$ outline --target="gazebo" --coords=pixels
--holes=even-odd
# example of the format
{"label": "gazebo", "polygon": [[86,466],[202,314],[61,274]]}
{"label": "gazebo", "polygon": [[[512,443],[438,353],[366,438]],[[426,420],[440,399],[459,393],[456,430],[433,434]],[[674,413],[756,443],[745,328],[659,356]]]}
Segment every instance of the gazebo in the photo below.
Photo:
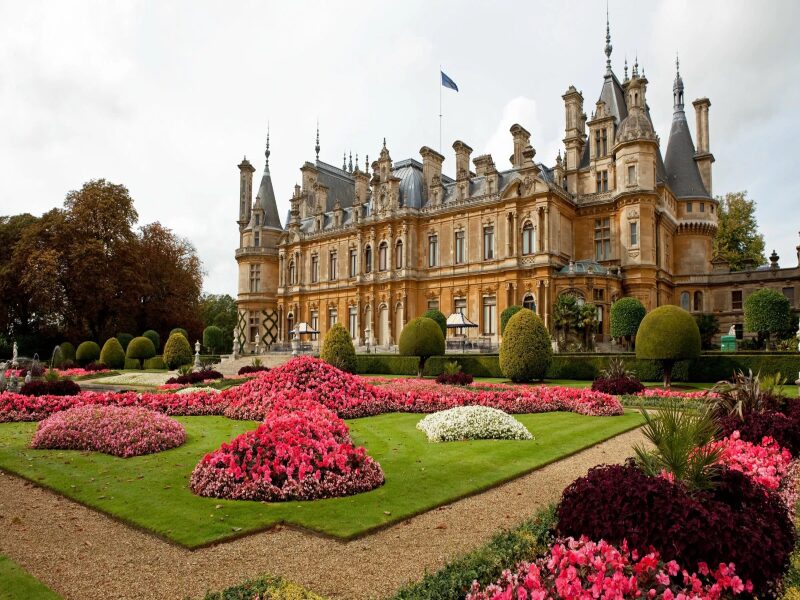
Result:
{"label": "gazebo", "polygon": [[[456,312],[447,317],[446,324],[447,329],[452,330],[467,328],[476,328],[479,326],[465,317],[464,313]],[[465,353],[466,336],[461,333],[461,345],[462,353]]]}

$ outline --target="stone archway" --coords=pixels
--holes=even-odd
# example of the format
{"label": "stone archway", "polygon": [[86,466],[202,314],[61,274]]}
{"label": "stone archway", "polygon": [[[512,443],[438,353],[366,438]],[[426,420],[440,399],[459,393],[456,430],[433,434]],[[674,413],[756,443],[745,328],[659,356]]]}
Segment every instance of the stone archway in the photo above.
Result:
{"label": "stone archway", "polygon": [[391,335],[389,320],[389,307],[385,304],[381,304],[379,311],[378,334],[379,334],[378,343],[381,346],[388,346]]}
{"label": "stone archway", "polygon": [[395,335],[394,339],[395,343],[399,343],[400,336],[404,325],[404,320],[405,316],[404,311],[404,306],[402,302],[398,302],[395,308]]}

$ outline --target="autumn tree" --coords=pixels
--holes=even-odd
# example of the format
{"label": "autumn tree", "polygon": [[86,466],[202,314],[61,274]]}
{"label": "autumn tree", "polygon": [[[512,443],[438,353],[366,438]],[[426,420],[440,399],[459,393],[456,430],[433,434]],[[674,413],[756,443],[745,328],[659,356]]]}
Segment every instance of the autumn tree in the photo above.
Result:
{"label": "autumn tree", "polygon": [[764,238],[759,232],[755,214],[756,204],[754,200],[748,199],[746,191],[728,193],[722,197],[716,197],[719,202],[718,215],[718,226],[713,245],[714,254],[723,258],[729,262],[732,270],[743,270],[749,266],[760,265],[766,263]]}

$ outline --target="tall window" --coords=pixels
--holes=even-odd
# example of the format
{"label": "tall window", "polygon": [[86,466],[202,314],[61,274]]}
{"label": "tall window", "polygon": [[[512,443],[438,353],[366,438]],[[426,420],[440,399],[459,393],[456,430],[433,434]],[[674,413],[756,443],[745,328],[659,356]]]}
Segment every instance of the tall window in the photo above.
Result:
{"label": "tall window", "polygon": [[292,258],[289,263],[288,272],[289,276],[288,277],[290,285],[296,285],[297,281],[296,280],[296,269],[295,262]]}
{"label": "tall window", "polygon": [[256,247],[260,247],[260,231],[255,231],[254,234],[254,246]]}
{"label": "tall window", "polygon": [[691,202],[687,202],[686,207],[686,212],[688,213],[692,213],[693,211],[693,203]]}
{"label": "tall window", "polygon": [[386,271],[388,268],[387,259],[388,261],[388,245],[385,241],[380,243],[379,248],[379,271]]}
{"label": "tall window", "polygon": [[682,292],[680,296],[680,300],[681,308],[687,311],[690,309],[690,300],[689,293],[687,292]]}
{"label": "tall window", "polygon": [[260,316],[258,312],[254,311],[250,311],[249,314],[250,340],[251,342],[255,343],[256,336],[259,334],[260,324]]}
{"label": "tall window", "polygon": [[333,308],[331,308],[330,310],[329,308],[328,320],[328,324],[329,328],[334,326],[338,321],[338,313],[337,309]]}
{"label": "tall window", "polygon": [[[315,331],[319,331],[319,315],[318,311],[312,311],[311,313],[310,324],[311,328]],[[318,337],[318,333],[311,333],[311,340],[317,341]]]}
{"label": "tall window", "polygon": [[699,204],[699,209],[701,213],[704,212],[705,212],[705,203],[701,202]]}
{"label": "tall window", "polygon": [[529,255],[535,253],[534,246],[535,239],[534,234],[534,228],[532,223],[529,221],[524,224],[522,232],[522,251],[523,255]]}
{"label": "tall window", "polygon": [[496,329],[496,296],[488,296],[483,298],[483,333],[487,335],[495,334]]}
{"label": "tall window", "polygon": [[455,264],[463,264],[465,261],[465,254],[464,250],[465,246],[465,234],[464,230],[459,230],[455,232],[455,241],[454,256]]}
{"label": "tall window", "polygon": [[402,240],[397,240],[395,250],[395,262],[396,260],[395,268],[399,270],[403,268],[403,244]]}
{"label": "tall window", "polygon": [[628,185],[634,185],[636,182],[636,169],[635,165],[628,165],[627,172],[628,181]]}
{"label": "tall window", "polygon": [[695,291],[693,299],[693,310],[700,313],[703,309],[703,294],[699,291]]}
{"label": "tall window", "polygon": [[355,277],[357,274],[357,252],[354,248],[349,251],[349,277]]}
{"label": "tall window", "polygon": [[742,290],[735,290],[731,292],[731,301],[732,307],[731,305],[732,310],[742,310],[743,301],[742,300]]}
{"label": "tall window", "polygon": [[260,225],[260,216],[261,215],[257,214],[255,216],[255,225],[258,226]]}
{"label": "tall window", "polygon": [[249,286],[250,292],[256,293],[260,291],[260,284],[261,266],[258,264],[251,264],[249,270]]}
{"label": "tall window", "polygon": [[311,282],[316,284],[319,280],[319,258],[317,254],[313,254],[311,258]]}
{"label": "tall window", "polygon": [[604,192],[608,191],[608,170],[600,170],[596,172],[596,192]]}
{"label": "tall window", "polygon": [[630,222],[630,244],[634,247],[638,245],[638,222]]}
{"label": "tall window", "polygon": [[605,260],[609,259],[611,254],[610,235],[610,217],[604,217],[606,218],[595,219],[595,229],[594,233],[595,247],[595,260]]}
{"label": "tall window", "polygon": [[372,251],[371,246],[367,245],[365,249],[364,256],[364,273],[371,273],[372,269]]}
{"label": "tall window", "polygon": [[608,151],[607,136],[607,129],[604,128],[596,130],[595,134],[596,150],[596,157],[601,157],[607,155]]}
{"label": "tall window", "polygon": [[337,279],[337,273],[338,261],[337,252],[330,252],[329,263],[329,279],[333,281]]}
{"label": "tall window", "polygon": [[357,307],[350,307],[349,312],[349,330],[352,339],[356,339],[358,334],[357,329]]}
{"label": "tall window", "polygon": [[490,260],[494,258],[494,226],[489,226],[484,228],[483,233],[483,256],[484,260]]}
{"label": "tall window", "polygon": [[438,263],[438,236],[435,234],[431,234],[428,239],[429,243],[428,256],[429,267],[436,267]]}

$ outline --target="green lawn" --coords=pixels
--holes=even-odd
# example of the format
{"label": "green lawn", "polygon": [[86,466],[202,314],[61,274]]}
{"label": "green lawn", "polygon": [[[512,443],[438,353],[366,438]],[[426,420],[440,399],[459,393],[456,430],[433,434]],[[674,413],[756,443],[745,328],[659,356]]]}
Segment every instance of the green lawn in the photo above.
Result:
{"label": "green lawn", "polygon": [[80,502],[191,548],[264,529],[281,521],[347,539],[498,484],[638,426],[642,418],[636,410],[619,417],[590,417],[569,413],[551,413],[517,416],[537,438],[531,441],[483,441],[431,444],[415,426],[423,415],[396,413],[348,421],[355,442],[365,445],[370,455],[380,462],[386,475],[386,485],[370,492],[349,497],[305,502],[267,503],[211,499],[194,496],[188,488],[189,474],[202,456],[239,433],[255,427],[257,423],[230,420],[222,417],[180,417],[187,430],[187,442],[181,447],[153,455],[124,459],[88,452],[28,449],[36,423],[0,423],[0,467],[64,494]]}
{"label": "green lawn", "polygon": [[18,565],[6,556],[0,555],[0,600],[61,600],[61,597],[30,575]]}

